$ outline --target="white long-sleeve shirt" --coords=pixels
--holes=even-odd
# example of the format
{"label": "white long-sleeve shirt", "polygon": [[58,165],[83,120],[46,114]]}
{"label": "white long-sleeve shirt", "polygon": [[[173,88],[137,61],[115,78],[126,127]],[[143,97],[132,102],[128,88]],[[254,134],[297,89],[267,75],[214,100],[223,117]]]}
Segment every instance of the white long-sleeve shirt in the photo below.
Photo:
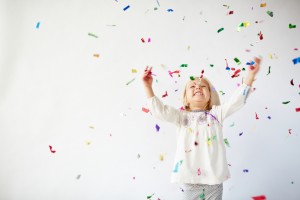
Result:
{"label": "white long-sleeve shirt", "polygon": [[223,138],[222,127],[224,119],[242,107],[245,103],[251,87],[243,83],[234,93],[229,101],[221,105],[213,106],[211,110],[207,111],[192,111],[180,110],[164,104],[155,96],[148,99],[148,106],[156,118],[173,123],[177,126],[177,148],[175,156],[174,166],[172,170],[171,181],[173,183],[206,184],[212,185],[221,183],[230,178],[230,174],[226,157],[225,142]]}

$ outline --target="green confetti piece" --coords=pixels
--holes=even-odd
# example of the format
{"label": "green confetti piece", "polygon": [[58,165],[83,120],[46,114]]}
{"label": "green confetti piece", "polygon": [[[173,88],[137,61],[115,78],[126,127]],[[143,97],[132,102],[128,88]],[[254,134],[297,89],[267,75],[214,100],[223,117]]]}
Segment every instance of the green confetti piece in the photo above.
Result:
{"label": "green confetti piece", "polygon": [[217,32],[219,33],[224,30],[224,28],[220,28]]}
{"label": "green confetti piece", "polygon": [[239,66],[241,63],[238,58],[234,58],[234,60]]}
{"label": "green confetti piece", "polygon": [[242,71],[245,71],[245,68],[242,68]]}
{"label": "green confetti piece", "polygon": [[273,17],[273,12],[271,11],[267,11],[267,14],[271,17]]}
{"label": "green confetti piece", "polygon": [[229,143],[227,139],[224,139],[224,141],[227,147],[230,147]]}
{"label": "green confetti piece", "polygon": [[183,64],[179,67],[188,67],[188,64]]}
{"label": "green confetti piece", "polygon": [[205,189],[203,189],[203,193],[202,194],[201,193],[199,197],[201,200],[205,200],[205,194],[204,193]]}
{"label": "green confetti piece", "polygon": [[194,80],[196,79],[192,76],[190,76],[190,80]]}
{"label": "green confetti piece", "polygon": [[285,101],[287,102],[282,102],[282,104],[287,104],[291,102],[289,101]]}
{"label": "green confetti piece", "polygon": [[210,67],[214,67],[214,65],[212,64],[210,64]]}
{"label": "green confetti piece", "polygon": [[183,161],[184,160],[180,160],[180,165],[182,165]]}
{"label": "green confetti piece", "polygon": [[151,195],[147,196],[147,199],[153,198],[151,197],[154,196],[154,193]]}
{"label": "green confetti piece", "polygon": [[213,140],[216,140],[216,135],[214,135],[213,138]]}
{"label": "green confetti piece", "polygon": [[133,79],[126,83],[126,85],[128,85],[134,81],[135,79],[134,77]]}
{"label": "green confetti piece", "polygon": [[226,94],[222,91],[218,91],[222,94],[220,95],[224,95]]}
{"label": "green confetti piece", "polygon": [[88,33],[88,35],[93,37],[98,38],[98,36],[92,33]]}
{"label": "green confetti piece", "polygon": [[296,28],[296,25],[290,24],[289,23],[289,28],[292,29],[292,28]]}

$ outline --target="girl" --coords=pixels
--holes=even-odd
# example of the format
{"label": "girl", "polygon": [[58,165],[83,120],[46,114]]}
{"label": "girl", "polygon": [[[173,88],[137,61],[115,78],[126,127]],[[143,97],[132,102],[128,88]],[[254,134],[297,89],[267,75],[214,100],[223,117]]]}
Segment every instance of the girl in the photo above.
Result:
{"label": "girl", "polygon": [[197,78],[187,82],[183,97],[183,101],[185,109],[181,110],[163,104],[155,95],[152,88],[153,79],[151,75],[152,67],[146,68],[142,78],[147,97],[148,105],[154,116],[162,120],[174,123],[177,127],[177,150],[175,156],[174,167],[172,171],[171,180],[172,183],[178,183],[182,184],[183,190],[183,200],[221,200],[223,191],[223,182],[228,179],[230,175],[226,158],[225,145],[228,141],[223,139],[222,126],[223,120],[242,107],[245,103],[249,92],[256,75],[259,70],[261,60],[254,57],[255,65],[250,67],[247,78],[244,82],[235,92],[229,101],[221,105],[220,104],[218,93],[208,79],[204,77]]}

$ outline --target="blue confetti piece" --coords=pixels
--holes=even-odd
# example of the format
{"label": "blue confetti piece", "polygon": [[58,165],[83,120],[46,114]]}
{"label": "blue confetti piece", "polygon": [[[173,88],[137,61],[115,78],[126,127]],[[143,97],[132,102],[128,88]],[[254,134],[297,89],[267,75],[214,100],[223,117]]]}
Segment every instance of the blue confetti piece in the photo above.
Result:
{"label": "blue confetti piece", "polygon": [[268,119],[271,119],[271,116],[268,116]]}
{"label": "blue confetti piece", "polygon": [[292,60],[294,65],[295,64],[296,64],[300,63],[300,57],[296,58]]}
{"label": "blue confetti piece", "polygon": [[179,163],[177,162],[174,170],[172,171],[175,173],[179,172],[178,171]]}
{"label": "blue confetti piece", "polygon": [[159,132],[160,128],[156,123],[156,131]]}
{"label": "blue confetti piece", "polygon": [[250,170],[244,169],[243,172],[248,173],[249,171]]}
{"label": "blue confetti piece", "polygon": [[253,61],[249,62],[247,62],[246,65],[254,65],[256,63]]}
{"label": "blue confetti piece", "polygon": [[230,66],[229,68],[227,65],[226,70],[230,70]]}
{"label": "blue confetti piece", "polygon": [[36,29],[38,29],[40,25],[40,23],[39,21],[36,25]]}
{"label": "blue confetti piece", "polygon": [[239,132],[239,136],[240,136],[244,133],[242,131],[240,134]]}
{"label": "blue confetti piece", "polygon": [[173,9],[169,9],[166,11],[170,12],[173,12]]}
{"label": "blue confetti piece", "polygon": [[130,5],[129,5],[124,8],[123,9],[125,12],[129,7],[130,9]]}

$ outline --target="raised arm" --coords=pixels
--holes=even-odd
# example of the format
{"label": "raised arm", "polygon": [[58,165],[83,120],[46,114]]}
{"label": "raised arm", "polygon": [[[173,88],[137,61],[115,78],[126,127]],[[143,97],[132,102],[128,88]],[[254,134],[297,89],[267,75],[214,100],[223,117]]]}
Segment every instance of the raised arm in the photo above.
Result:
{"label": "raised arm", "polygon": [[229,101],[228,101],[220,106],[221,109],[219,110],[220,112],[222,122],[224,119],[232,114],[241,108],[246,102],[249,93],[253,82],[255,79],[255,77],[260,68],[261,59],[256,57],[254,58],[255,64],[255,66],[250,66],[247,76],[243,84],[234,92]]}
{"label": "raised arm", "polygon": [[152,67],[148,68],[148,65],[144,71],[144,74],[142,78],[142,82],[143,81],[146,94],[147,97],[150,98],[154,96],[154,93],[152,87],[153,79],[151,73],[152,75],[151,69],[152,71]]}

